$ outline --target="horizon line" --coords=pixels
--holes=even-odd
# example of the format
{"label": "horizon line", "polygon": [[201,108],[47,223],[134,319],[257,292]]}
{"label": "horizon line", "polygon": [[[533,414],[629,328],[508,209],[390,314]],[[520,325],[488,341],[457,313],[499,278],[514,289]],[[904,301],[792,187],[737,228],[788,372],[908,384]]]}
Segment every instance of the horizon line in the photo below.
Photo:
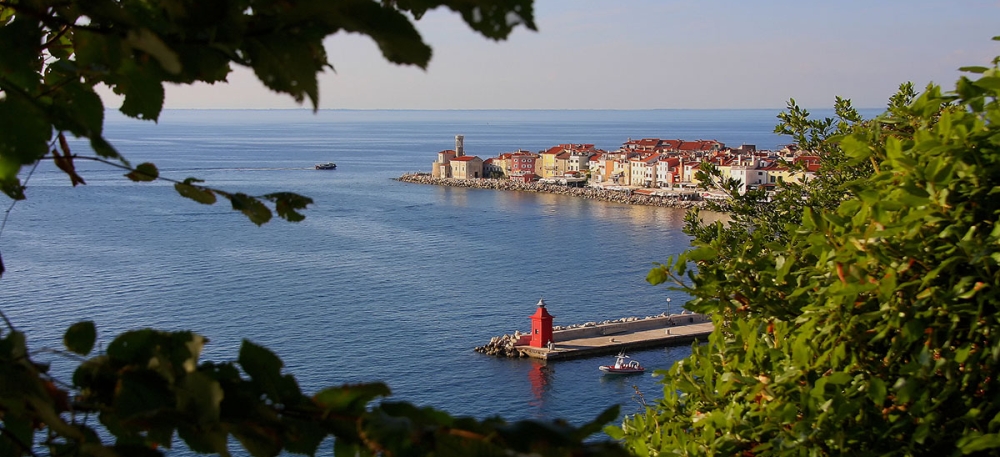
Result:
{"label": "horizon line", "polygon": [[[245,111],[369,111],[756,111],[775,110],[780,111],[787,110],[787,107],[781,108],[321,108],[314,110],[310,108],[239,108],[229,107],[207,108],[192,108],[162,108],[163,111],[201,110],[208,111],[238,110]],[[807,110],[833,110],[833,107],[800,107]],[[885,110],[885,107],[853,107],[858,110]],[[119,108],[105,108],[105,110],[119,111]]]}

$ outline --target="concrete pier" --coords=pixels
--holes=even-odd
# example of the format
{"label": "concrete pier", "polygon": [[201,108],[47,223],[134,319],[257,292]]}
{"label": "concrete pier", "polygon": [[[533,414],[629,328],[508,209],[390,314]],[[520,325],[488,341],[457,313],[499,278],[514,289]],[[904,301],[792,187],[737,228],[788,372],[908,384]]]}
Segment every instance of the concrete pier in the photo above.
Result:
{"label": "concrete pier", "polygon": [[523,338],[513,347],[524,356],[547,360],[553,360],[615,354],[623,350],[628,350],[689,344],[696,340],[705,341],[714,329],[712,322],[707,316],[696,314],[682,314],[650,319],[643,319],[630,322],[621,322],[553,331],[553,346],[540,348],[528,346],[529,334],[527,339]]}

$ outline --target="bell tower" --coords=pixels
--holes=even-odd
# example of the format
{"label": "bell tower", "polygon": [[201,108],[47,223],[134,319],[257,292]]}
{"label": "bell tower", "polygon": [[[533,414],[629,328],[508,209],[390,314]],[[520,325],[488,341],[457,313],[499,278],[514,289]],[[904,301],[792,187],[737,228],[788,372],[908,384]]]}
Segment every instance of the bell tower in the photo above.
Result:
{"label": "bell tower", "polygon": [[464,145],[464,135],[455,135],[455,148],[456,156],[459,157],[465,156]]}

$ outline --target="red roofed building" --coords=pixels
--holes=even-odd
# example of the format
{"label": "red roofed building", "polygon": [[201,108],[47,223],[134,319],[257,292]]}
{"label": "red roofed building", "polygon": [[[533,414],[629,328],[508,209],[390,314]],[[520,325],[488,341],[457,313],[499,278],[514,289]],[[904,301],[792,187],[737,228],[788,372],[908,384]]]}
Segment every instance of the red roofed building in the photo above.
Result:
{"label": "red roofed building", "polygon": [[538,155],[525,151],[518,151],[510,155],[510,169],[508,173],[509,179],[526,183],[533,182],[537,177],[535,172]]}

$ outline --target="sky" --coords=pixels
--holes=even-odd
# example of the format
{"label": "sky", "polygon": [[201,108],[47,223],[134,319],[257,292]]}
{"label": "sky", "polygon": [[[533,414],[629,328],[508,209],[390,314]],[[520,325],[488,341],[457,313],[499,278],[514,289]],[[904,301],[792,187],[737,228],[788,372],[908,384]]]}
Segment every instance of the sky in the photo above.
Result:
{"label": "sky", "polygon": [[[1000,34],[1000,0],[690,0],[535,0],[536,33],[520,26],[506,41],[495,42],[473,32],[457,14],[443,9],[434,10],[415,23],[434,54],[427,69],[389,64],[371,39],[357,34],[336,34],[325,42],[334,71],[320,74],[320,109],[781,109],[791,97],[805,108],[831,108],[837,95],[848,98],[859,108],[881,108],[902,82],[911,81],[921,90],[930,81],[951,89],[961,66],[988,65],[1000,52],[1000,42],[990,39]],[[165,108],[312,108],[266,89],[248,69],[235,69],[226,84],[167,87]]]}

